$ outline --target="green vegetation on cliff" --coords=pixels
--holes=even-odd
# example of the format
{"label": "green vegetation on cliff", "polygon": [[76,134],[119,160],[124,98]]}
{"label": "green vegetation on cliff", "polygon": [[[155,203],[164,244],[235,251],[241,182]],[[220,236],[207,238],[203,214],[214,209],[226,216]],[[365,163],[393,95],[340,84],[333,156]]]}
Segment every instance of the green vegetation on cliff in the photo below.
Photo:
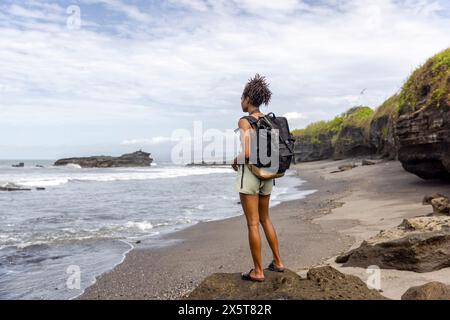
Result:
{"label": "green vegetation on cliff", "polygon": [[310,124],[306,128],[294,130],[293,135],[307,139],[309,139],[311,143],[316,144],[321,142],[321,137],[325,137],[330,139],[335,142],[343,127],[362,127],[365,129],[369,127],[370,121],[374,111],[369,107],[361,106],[363,107],[355,107],[329,121],[321,121]]}
{"label": "green vegetation on cliff", "polygon": [[311,143],[320,143],[320,137],[322,136],[326,137],[331,138],[337,134],[338,134],[342,126],[344,118],[341,116],[336,116],[333,120],[327,121],[321,121],[310,124],[306,128],[302,129],[298,129],[293,131],[293,135],[301,137],[309,138]]}
{"label": "green vegetation on cliff", "polygon": [[440,107],[441,105],[445,105],[447,100],[450,99],[450,49],[447,49],[428,60],[423,66],[414,71],[403,87],[399,99],[399,103],[400,113],[406,113],[411,111],[415,111],[432,106]]}
{"label": "green vegetation on cliff", "polygon": [[359,107],[355,107],[344,113],[343,117],[344,121],[343,120],[342,126],[350,126],[355,127],[368,128],[371,119],[374,112],[374,110],[369,107],[363,106]]}
{"label": "green vegetation on cliff", "polygon": [[372,120],[375,120],[383,117],[386,116],[390,118],[396,118],[399,106],[399,96],[396,94],[386,100],[381,106],[376,109],[373,115]]}

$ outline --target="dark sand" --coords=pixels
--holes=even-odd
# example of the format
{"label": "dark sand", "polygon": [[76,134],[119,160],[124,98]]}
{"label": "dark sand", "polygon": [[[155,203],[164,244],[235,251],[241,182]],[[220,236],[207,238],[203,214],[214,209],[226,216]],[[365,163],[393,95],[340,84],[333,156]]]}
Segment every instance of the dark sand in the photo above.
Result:
{"label": "dark sand", "polygon": [[[305,199],[282,203],[271,210],[271,215],[279,236],[282,255],[287,267],[301,274],[310,267],[326,264],[333,264],[333,258],[385,228],[397,225],[406,217],[429,213],[431,209],[421,205],[423,195],[438,192],[450,195],[450,184],[424,181],[404,171],[398,162],[381,163],[374,166],[359,167],[347,172],[329,174],[339,166],[350,161],[325,161],[295,165],[300,176],[308,181],[302,188],[319,190]],[[132,250],[123,262],[111,271],[99,277],[94,285],[87,289],[79,299],[175,299],[184,296],[209,274],[217,272],[237,272],[248,271],[252,265],[248,246],[245,218],[241,216],[220,221],[202,223],[168,236],[179,241],[170,247]],[[424,283],[429,280],[450,280],[449,272],[446,268],[441,272],[419,275],[409,272],[390,271],[383,273],[383,292],[387,292],[386,296],[397,298],[410,286]],[[338,268],[343,272],[357,275],[365,281],[367,276],[365,269],[351,268]],[[266,264],[271,261],[270,250],[264,240],[263,253]]]}

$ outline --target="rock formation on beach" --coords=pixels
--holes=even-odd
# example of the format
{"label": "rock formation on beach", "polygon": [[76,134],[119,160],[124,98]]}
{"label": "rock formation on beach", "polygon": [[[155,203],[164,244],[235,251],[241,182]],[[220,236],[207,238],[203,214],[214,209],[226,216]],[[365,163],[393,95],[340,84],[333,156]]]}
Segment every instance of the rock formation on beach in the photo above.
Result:
{"label": "rock formation on beach", "polygon": [[145,167],[150,166],[153,160],[150,156],[152,154],[141,151],[138,151],[133,153],[125,154],[119,157],[105,156],[99,156],[76,158],[70,158],[57,160],[54,165],[57,166],[62,166],[70,164],[75,164],[79,165],[84,168],[93,168],[126,167]]}
{"label": "rock formation on beach", "polygon": [[276,299],[289,300],[380,300],[387,299],[375,290],[369,289],[363,281],[355,276],[346,275],[328,266],[311,269],[307,274],[307,278],[303,279],[293,271],[287,270],[283,273],[272,272],[265,270],[265,282],[259,283],[241,280],[240,274],[217,273],[208,277],[195,289],[190,293],[187,299],[194,300],[226,299],[235,300],[249,300],[253,299],[272,300]]}
{"label": "rock formation on beach", "polygon": [[387,230],[383,230],[377,235],[365,241],[357,248],[343,255],[339,256],[336,260],[337,263],[343,263],[345,267],[367,267],[371,265],[376,265],[384,269],[390,269],[405,270],[419,272],[428,272],[450,267],[450,216],[433,216],[428,216],[406,219],[397,227]]}
{"label": "rock formation on beach", "polygon": [[431,205],[433,209],[433,215],[450,215],[450,199],[447,197],[443,195],[439,194],[437,194],[430,196],[426,196],[423,200],[423,205]]}
{"label": "rock formation on beach", "polygon": [[[292,131],[296,138],[295,157],[298,162],[322,160],[332,158],[337,159],[350,158],[372,154],[385,159],[399,159],[406,170],[425,179],[445,179],[450,180],[450,48],[427,60],[425,64],[414,72],[405,84],[401,91],[388,99],[372,113],[366,108],[352,108],[346,113],[330,121],[315,122],[304,129]],[[356,124],[346,124],[353,113],[357,118]]]}
{"label": "rock formation on beach", "polygon": [[450,300],[450,286],[444,284],[439,282],[431,282],[420,286],[412,287],[403,294],[401,298],[403,300]]}
{"label": "rock formation on beach", "polygon": [[417,175],[422,178],[427,179],[443,178],[450,179],[450,48],[428,60],[424,66],[416,70],[406,83],[399,98],[399,116],[396,129],[399,143],[399,159],[406,170]]}

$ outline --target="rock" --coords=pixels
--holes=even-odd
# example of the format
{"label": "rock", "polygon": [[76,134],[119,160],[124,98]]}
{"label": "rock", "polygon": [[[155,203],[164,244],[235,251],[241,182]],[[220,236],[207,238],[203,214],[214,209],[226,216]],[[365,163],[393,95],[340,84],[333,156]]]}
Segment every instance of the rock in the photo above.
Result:
{"label": "rock", "polygon": [[12,167],[17,168],[22,168],[26,165],[22,162],[18,163],[20,164],[13,164]]}
{"label": "rock", "polygon": [[3,185],[0,185],[0,191],[31,191],[31,189],[26,187],[21,186],[13,183],[7,183]]}
{"label": "rock", "polygon": [[437,194],[432,196],[428,196],[424,198],[423,203],[425,205],[431,205],[433,208],[433,215],[450,215],[450,202],[449,198],[445,196],[440,194]]}
{"label": "rock", "polygon": [[375,149],[375,153],[385,159],[393,160],[397,158],[398,150],[398,142],[395,131],[398,109],[398,95],[394,95],[388,99],[378,108],[376,110],[372,118],[370,125],[370,143]]}
{"label": "rock", "polygon": [[376,165],[377,163],[377,162],[369,160],[364,159],[363,161],[362,159],[362,166],[367,166]]}
{"label": "rock", "polygon": [[424,206],[425,205],[431,205],[431,201],[436,198],[446,197],[444,195],[440,194],[435,194],[430,196],[425,196],[422,202]]}
{"label": "rock", "polygon": [[447,214],[447,216],[450,212],[450,202],[448,198],[446,197],[442,197],[440,198],[436,198],[431,201],[431,204],[433,208],[435,214]]}
{"label": "rock", "polygon": [[123,155],[119,157],[103,156],[99,156],[76,158],[61,159],[55,162],[54,166],[62,166],[70,164],[77,164],[84,168],[91,168],[96,167],[100,168],[119,167],[145,167],[150,166],[153,160],[150,156],[150,154],[142,151],[138,151],[133,153]]}
{"label": "rock", "polygon": [[401,299],[404,300],[450,300],[450,286],[444,284],[439,282],[431,282],[420,286],[416,286],[409,289],[402,295]]}
{"label": "rock", "polygon": [[334,149],[332,143],[332,134],[319,134],[316,138],[309,135],[301,136],[297,136],[294,146],[295,162],[306,162],[322,160],[328,159],[332,157],[334,153]]}
{"label": "rock", "polygon": [[365,268],[371,265],[376,265],[381,268],[388,269],[408,270],[418,272],[428,272],[450,267],[450,217],[444,216],[427,216],[425,217],[418,217],[404,220],[398,227],[382,231],[377,235],[362,243],[360,247],[340,256],[336,260],[337,263],[342,263],[347,267],[361,267]]}
{"label": "rock", "polygon": [[36,190],[39,191],[44,191],[47,189],[43,187],[37,187]]}
{"label": "rock", "polygon": [[339,166],[338,169],[340,172],[344,171],[348,171],[353,169],[357,167],[357,165],[353,164],[346,164]]}
{"label": "rock", "polygon": [[225,300],[251,300],[255,299],[270,300],[278,299],[283,300],[378,300],[387,299],[375,290],[369,289],[365,283],[360,279],[354,276],[344,274],[328,266],[312,269],[308,273],[306,279],[303,279],[298,275],[292,271],[286,269],[284,273],[276,273],[265,270],[265,282],[258,283],[242,280],[239,273],[232,274],[222,273],[217,273],[208,277],[195,289],[187,296],[187,299],[196,300],[227,299]]}
{"label": "rock", "polygon": [[426,62],[424,66],[415,71],[403,88],[399,100],[399,116],[396,127],[396,132],[399,144],[398,155],[404,169],[424,179],[443,179],[450,180],[450,90],[450,48]]}

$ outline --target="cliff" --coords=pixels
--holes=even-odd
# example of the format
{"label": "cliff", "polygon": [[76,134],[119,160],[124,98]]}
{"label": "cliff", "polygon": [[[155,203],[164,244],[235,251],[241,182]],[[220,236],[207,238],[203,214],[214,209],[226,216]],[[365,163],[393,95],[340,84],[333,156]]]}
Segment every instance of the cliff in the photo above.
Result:
{"label": "cliff", "polygon": [[352,108],[346,113],[329,122],[324,121],[312,124],[305,129],[292,131],[297,140],[295,151],[296,160],[300,162],[320,160],[330,158],[339,159],[370,155],[376,155],[382,158],[391,159],[398,159],[406,170],[424,179],[443,179],[450,180],[450,48],[428,60],[424,65],[416,70],[407,81],[399,94],[392,96],[373,112],[367,107]]}
{"label": "cliff", "polygon": [[393,160],[397,158],[398,148],[398,140],[396,134],[396,125],[398,109],[398,95],[394,95],[387,100],[378,108],[376,110],[371,120],[370,127],[370,142],[375,153],[386,159]]}
{"label": "cliff", "polygon": [[398,156],[405,170],[415,174],[424,179],[433,179],[438,178],[450,180],[450,53],[449,48],[429,60],[420,68],[415,71],[403,87],[399,100],[399,116],[396,127],[399,144]]}
{"label": "cliff", "polygon": [[75,158],[70,158],[57,160],[54,165],[57,166],[61,166],[69,164],[77,164],[84,168],[93,168],[126,167],[145,167],[150,166],[153,160],[150,156],[150,154],[142,151],[138,151],[133,153],[125,154],[119,157],[105,156],[98,156]]}
{"label": "cliff", "polygon": [[343,115],[343,120],[342,125],[335,139],[334,148],[334,159],[341,159],[351,157],[369,155],[375,153],[370,143],[369,138],[370,119],[374,111],[368,107],[353,107]]}
{"label": "cliff", "polygon": [[295,149],[296,162],[314,161],[332,158],[338,159],[355,156],[372,154],[374,151],[369,140],[369,123],[373,110],[368,107],[355,107],[329,121],[322,121],[311,124],[304,129],[292,131],[296,138]]}
{"label": "cliff", "polygon": [[333,140],[334,136],[338,133],[341,127],[343,119],[342,117],[336,117],[330,121],[322,121],[311,124],[306,128],[301,130],[295,130],[293,133],[296,137],[294,149],[296,160],[298,162],[316,161],[319,160],[327,159],[333,156],[334,152]]}

